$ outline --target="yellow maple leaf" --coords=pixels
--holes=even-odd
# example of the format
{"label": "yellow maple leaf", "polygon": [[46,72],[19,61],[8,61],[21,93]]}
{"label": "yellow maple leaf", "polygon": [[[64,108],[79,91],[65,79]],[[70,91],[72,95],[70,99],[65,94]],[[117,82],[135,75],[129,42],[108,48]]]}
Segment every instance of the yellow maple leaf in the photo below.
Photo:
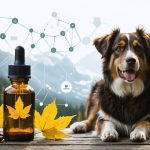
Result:
{"label": "yellow maple leaf", "polygon": [[0,128],[4,127],[3,126],[3,103],[0,107]]}
{"label": "yellow maple leaf", "polygon": [[57,139],[60,139],[65,138],[70,136],[64,133],[65,132],[60,131],[55,128],[52,128],[48,130],[42,132],[44,136],[48,139],[55,139],[53,140]]}
{"label": "yellow maple leaf", "polygon": [[32,104],[29,105],[24,108],[24,104],[20,96],[19,96],[16,102],[15,103],[15,110],[13,107],[6,105],[10,115],[9,117],[15,119],[16,119],[20,118],[25,119],[30,116],[29,112],[31,108],[31,106]]}
{"label": "yellow maple leaf", "polygon": [[35,110],[35,127],[41,131],[44,136],[48,139],[59,139],[64,138],[69,136],[65,133],[60,130],[62,130],[66,128],[74,117],[75,117],[75,115],[71,116],[65,116],[59,117],[59,118],[55,120],[57,113],[58,113],[56,105],[56,99],[54,99],[52,103],[48,104],[44,109],[41,115],[40,114],[40,113]]}

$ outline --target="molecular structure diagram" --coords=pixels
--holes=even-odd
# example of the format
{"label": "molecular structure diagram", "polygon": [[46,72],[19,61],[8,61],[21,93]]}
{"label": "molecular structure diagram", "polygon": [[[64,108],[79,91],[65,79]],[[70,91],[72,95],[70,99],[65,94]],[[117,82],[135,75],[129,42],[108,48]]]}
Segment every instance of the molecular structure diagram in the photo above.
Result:
{"label": "molecular structure diagram", "polygon": [[[68,107],[68,98],[67,94],[69,94],[72,90],[72,85],[70,81],[68,79],[74,72],[74,66],[72,66],[72,72],[68,74],[66,70],[62,66],[57,64],[59,66],[56,66],[60,68],[58,69],[61,69],[64,74],[64,76],[61,76],[60,79],[57,79],[59,80],[55,82],[55,86],[58,87],[60,86],[60,90],[57,91],[58,96],[59,95],[61,94],[65,95],[65,103],[63,104],[58,104],[56,105],[61,105],[67,107]],[[39,102],[39,106],[43,106],[45,101],[48,96],[51,97],[52,100],[55,96],[53,94],[52,90],[53,90],[52,86],[46,83],[45,81],[46,77],[45,78],[46,74],[45,66],[43,63],[43,77],[44,75],[43,79],[43,82],[41,87],[37,93],[36,94],[36,100],[40,101]],[[40,99],[37,97],[41,94],[40,93],[44,94],[45,96],[41,99]],[[59,84],[61,80],[61,85],[59,85]]]}
{"label": "molecular structure diagram", "polygon": [[[39,41],[42,40],[47,44],[49,50],[53,53],[60,52],[64,52],[68,51],[73,52],[75,47],[81,42],[81,39],[78,32],[76,28],[76,24],[74,23],[69,23],[58,18],[57,14],[56,12],[52,12],[51,16],[54,18],[57,23],[57,28],[59,29],[58,33],[54,35],[50,35],[46,30],[47,29],[50,22],[46,24],[46,26],[43,30],[42,32],[38,32],[33,29],[34,28],[29,28],[24,25],[20,23],[18,18],[12,18],[4,17],[0,17],[0,20],[5,19],[5,20],[8,19],[10,23],[9,24],[7,28],[6,26],[6,29],[2,31],[0,31],[0,39],[5,41],[7,43],[8,47],[12,48],[11,44],[8,42],[7,37],[7,33],[11,30],[12,26],[17,25],[23,28],[28,32],[26,37],[22,44],[25,45],[25,44],[29,37],[30,39],[31,37],[30,49],[31,47],[30,51],[38,46]],[[57,49],[56,44],[57,46],[57,38],[61,38],[60,37],[64,38],[65,41],[68,45],[68,49],[66,50],[61,50]],[[60,29],[62,23],[65,24],[65,25],[67,28],[63,30]],[[76,33],[76,37],[78,38],[76,43],[72,43],[74,42],[73,40]],[[11,36],[11,40],[17,40],[17,37],[15,36]],[[70,40],[68,37],[67,39],[67,34],[72,34],[68,36],[70,36]],[[35,35],[37,38],[37,40],[34,39]]]}
{"label": "molecular structure diagram", "polygon": [[91,38],[95,33],[100,26],[101,26],[102,22],[100,18],[99,17],[95,17],[93,20],[92,25],[93,23],[94,29],[92,31],[89,35],[82,38],[82,44],[87,45],[90,43],[91,39]]}
{"label": "molecular structure diagram", "polygon": [[[38,52],[42,53],[43,54],[48,53],[55,54],[53,53],[68,52],[72,52],[74,51],[76,46],[81,42],[81,40],[80,36],[76,27],[76,24],[73,22],[70,23],[60,19],[58,16],[57,12],[52,12],[51,14],[51,18],[46,24],[44,28],[41,33],[37,31],[32,27],[26,27],[28,26],[22,24],[18,18],[0,17],[0,26],[1,24],[0,33],[0,41],[1,49],[8,51],[14,54],[14,50],[16,46],[15,41],[26,47],[26,57],[32,56],[32,52],[36,52],[36,50],[40,50]],[[67,76],[69,76],[65,70],[61,65],[59,69],[62,69],[65,75],[63,75],[67,78],[62,82],[60,86],[61,91],[62,92],[58,91],[58,94],[64,93],[66,98],[65,104],[59,104],[61,105],[65,105],[63,106],[68,107],[67,97],[67,93],[70,93],[72,90],[72,85],[70,81],[68,81]],[[39,106],[43,106],[47,96],[53,96],[52,91],[52,87],[46,83],[45,78],[45,77],[43,79],[43,85],[39,90],[36,95],[36,99],[38,100],[38,96],[44,91],[45,95],[44,98],[39,100]],[[10,58],[4,58],[4,60],[0,62],[0,67],[4,66]],[[43,63],[44,76],[46,73],[45,66]],[[44,42],[45,48],[41,48],[41,44],[42,46]],[[62,50],[62,44],[64,43],[63,48]],[[46,51],[41,51],[44,49]],[[52,25],[50,24],[53,23]]]}

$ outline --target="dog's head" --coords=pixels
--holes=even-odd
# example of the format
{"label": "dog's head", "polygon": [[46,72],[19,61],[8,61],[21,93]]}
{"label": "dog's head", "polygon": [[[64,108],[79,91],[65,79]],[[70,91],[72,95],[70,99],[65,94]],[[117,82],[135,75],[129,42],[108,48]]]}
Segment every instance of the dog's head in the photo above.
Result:
{"label": "dog's head", "polygon": [[[142,29],[137,28],[135,33],[120,33],[120,30],[118,29],[113,30],[112,33],[99,38],[95,39],[94,44],[99,52],[101,53],[102,57],[104,78],[106,85],[110,86],[111,88],[117,95],[122,96],[128,95],[133,93],[133,96],[137,96],[143,92],[145,85],[150,79],[147,79],[150,77],[149,75],[150,69],[149,64],[150,66],[150,36],[147,32],[146,34],[143,29]],[[140,89],[135,89],[136,85]],[[121,93],[119,91],[121,90],[118,88],[122,88]]]}

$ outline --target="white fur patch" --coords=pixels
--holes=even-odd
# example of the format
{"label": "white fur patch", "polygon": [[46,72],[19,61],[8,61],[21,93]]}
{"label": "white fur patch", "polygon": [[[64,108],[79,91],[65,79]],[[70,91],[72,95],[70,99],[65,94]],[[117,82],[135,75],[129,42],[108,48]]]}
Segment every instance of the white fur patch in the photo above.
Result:
{"label": "white fur patch", "polygon": [[136,59],[137,57],[135,53],[130,50],[128,50],[126,54],[126,58],[131,57]]}
{"label": "white fur patch", "polygon": [[127,38],[129,42],[130,39],[130,35],[126,33],[125,35]]}
{"label": "white fur patch", "polygon": [[105,114],[101,109],[97,114],[98,116],[99,121],[100,120],[107,119],[106,117],[105,119]]}
{"label": "white fur patch", "polygon": [[118,134],[118,133],[115,128],[114,124],[112,122],[106,121],[103,129],[101,135],[101,140],[104,141],[111,141],[116,140],[114,141],[118,140],[119,135]]}
{"label": "white fur patch", "polygon": [[83,122],[77,122],[73,123],[70,127],[70,129],[74,132],[75,131],[80,133],[81,132],[86,132],[87,130],[87,125]]}
{"label": "white fur patch", "polygon": [[96,131],[92,131],[92,137],[97,137],[98,135]]}
{"label": "white fur patch", "polygon": [[130,140],[135,141],[146,141],[146,129],[140,129],[142,128],[138,129],[140,128],[136,129],[135,130],[131,132],[130,136]]}
{"label": "white fur patch", "polygon": [[122,97],[123,97],[130,94],[134,97],[138,96],[143,92],[144,88],[144,84],[142,80],[138,78],[134,80],[134,81],[130,83],[126,82],[122,79],[120,78],[116,78],[111,85],[111,89],[117,96]]}

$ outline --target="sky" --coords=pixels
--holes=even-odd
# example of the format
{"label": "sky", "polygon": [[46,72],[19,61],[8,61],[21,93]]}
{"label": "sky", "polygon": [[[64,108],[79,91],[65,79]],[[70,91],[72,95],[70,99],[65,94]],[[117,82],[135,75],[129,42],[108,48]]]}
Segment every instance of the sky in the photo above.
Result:
{"label": "sky", "polygon": [[[93,45],[93,40],[96,38],[104,35],[110,33],[113,28],[118,27],[121,29],[121,32],[134,32],[137,27],[145,27],[146,32],[150,32],[150,21],[149,17],[150,13],[150,0],[0,0],[0,50],[8,51],[14,54],[14,50],[17,45],[23,45],[27,51],[30,57],[31,55],[37,53],[42,53],[41,58],[48,53],[52,55],[59,54],[66,55],[70,59],[77,70],[85,74],[91,75],[93,79],[98,79],[102,77],[101,62],[101,57]],[[62,24],[66,22],[69,23],[74,23],[77,31],[80,38],[80,42],[74,49],[72,53],[68,51],[69,47],[66,40],[64,36],[61,36],[59,32],[64,30],[68,32],[66,32],[67,39],[71,40],[71,35],[70,30],[66,29]],[[52,35],[59,34],[59,37],[55,39],[57,43],[53,46],[53,38],[46,39],[46,37],[38,42],[35,48],[31,48],[31,44],[35,44],[38,40],[41,33]],[[12,18],[17,18],[22,26],[20,26],[17,24],[12,24]],[[32,27],[38,33],[34,33],[29,35],[29,31]],[[4,61],[0,62],[0,65],[2,65],[10,58],[4,58]],[[56,47],[56,53],[51,53],[51,48]],[[57,26],[57,22],[58,18],[63,21]],[[52,13],[57,14],[57,17],[52,17]],[[2,33],[6,33],[6,39],[5,37]],[[98,20],[95,25],[95,20]],[[77,39],[78,35],[74,38]],[[63,72],[61,76],[64,76]],[[51,46],[49,49],[49,45]],[[65,68],[65,64],[63,67]]]}
{"label": "sky", "polygon": [[[134,32],[136,27],[140,26],[145,28],[147,32],[150,32],[150,21],[149,17],[150,11],[150,0],[11,0],[0,0],[0,16],[3,17],[11,17],[9,18],[17,17],[22,24],[27,26],[32,27],[37,31],[42,32],[42,31],[50,17],[52,12],[57,12],[58,17],[68,22],[74,22],[81,38],[80,44],[76,46],[75,50],[71,53],[63,53],[66,55],[72,60],[75,65],[82,60],[90,54],[94,53],[93,57],[96,57],[96,55],[99,55],[92,44],[94,38],[101,36],[110,32],[115,27],[120,27],[121,32]],[[101,23],[99,27],[95,28],[93,24],[94,18],[100,18]],[[82,41],[85,37],[90,37],[90,41],[88,44],[84,44]],[[21,31],[20,35],[25,33]],[[63,43],[59,44],[63,47]],[[1,24],[0,29],[1,31]]]}

